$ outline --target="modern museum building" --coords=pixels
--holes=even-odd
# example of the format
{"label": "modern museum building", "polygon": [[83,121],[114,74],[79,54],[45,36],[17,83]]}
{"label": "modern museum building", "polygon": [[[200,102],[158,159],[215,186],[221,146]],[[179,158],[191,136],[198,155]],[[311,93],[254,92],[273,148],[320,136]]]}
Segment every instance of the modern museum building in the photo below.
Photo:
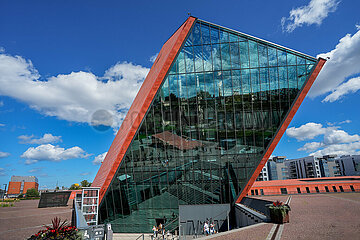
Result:
{"label": "modern museum building", "polygon": [[125,118],[93,182],[92,187],[99,187],[99,223],[111,223],[114,232],[129,232],[138,233],[151,232],[152,226],[161,223],[165,224],[169,230],[178,225],[179,206],[194,205],[218,205],[229,204],[230,208],[246,195],[280,139],[320,71],[325,63],[324,59],[318,59],[258,38],[192,17],[189,17],[164,44]]}

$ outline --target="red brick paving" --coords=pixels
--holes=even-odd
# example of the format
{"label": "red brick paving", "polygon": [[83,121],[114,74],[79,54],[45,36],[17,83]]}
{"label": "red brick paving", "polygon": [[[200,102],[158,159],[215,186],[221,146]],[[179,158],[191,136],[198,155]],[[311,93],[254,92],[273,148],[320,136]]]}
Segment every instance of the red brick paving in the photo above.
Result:
{"label": "red brick paving", "polygon": [[[325,239],[360,239],[360,193],[333,193],[331,194],[318,194],[296,195],[292,195],[292,199],[290,203],[291,208],[290,217],[290,223],[284,225],[284,227],[281,239],[283,240],[304,239]],[[281,195],[279,196],[266,196],[258,197],[256,198],[274,201],[279,200],[285,202],[289,196],[285,195]]]}
{"label": "red brick paving", "polygon": [[19,202],[16,202],[14,207],[0,207],[0,240],[21,240],[26,239],[40,230],[45,228],[42,227],[44,224],[49,225],[54,217],[59,217],[63,220],[68,219],[66,220],[71,221],[71,205],[65,207],[43,208],[37,208],[39,200],[23,200]]}
{"label": "red brick paving", "polygon": [[[293,195],[290,205],[292,209],[290,213],[290,223],[284,225],[281,239],[285,240],[300,239],[360,239],[360,193],[335,193],[333,194],[323,194]],[[13,240],[18,240],[25,239],[40,230],[43,224],[50,224],[52,218],[57,216],[63,219],[71,220],[71,206],[54,208],[37,208],[38,200],[28,200],[15,203],[15,207],[0,208],[0,239]],[[233,240],[242,239],[247,240],[253,239],[258,240],[266,238],[274,224],[263,224],[242,230],[241,231],[235,230],[225,235],[214,236],[212,239],[219,240],[226,239]],[[279,196],[263,196],[258,198],[274,201],[278,200],[282,201],[286,201],[288,196],[283,195]]]}
{"label": "red brick paving", "polygon": [[249,228],[244,229],[240,229],[232,231],[228,234],[215,237],[212,237],[211,240],[240,240],[238,239],[245,240],[265,240],[269,233],[273,225],[274,224],[268,223],[264,224],[253,225]]}
{"label": "red brick paving", "polygon": [[285,224],[282,236],[282,240],[291,239],[360,239],[360,201],[348,201],[347,199],[353,195],[360,196],[360,193],[346,193],[347,197],[343,197],[344,194],[327,194],[305,195],[299,195],[293,196],[290,205],[292,209],[289,224]]}

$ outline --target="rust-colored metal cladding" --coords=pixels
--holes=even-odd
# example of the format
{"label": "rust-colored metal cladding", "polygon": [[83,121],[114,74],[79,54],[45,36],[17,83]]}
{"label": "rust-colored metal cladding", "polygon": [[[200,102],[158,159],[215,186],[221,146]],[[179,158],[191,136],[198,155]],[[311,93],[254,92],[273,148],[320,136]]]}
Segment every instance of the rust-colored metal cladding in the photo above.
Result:
{"label": "rust-colored metal cladding", "polygon": [[162,82],[169,70],[177,54],[196,19],[193,17],[189,17],[184,23],[167,41],[162,48],[141,87],[122,124],[94,180],[91,186],[100,187],[100,201],[102,200],[128,148],[148,109]]}
{"label": "rust-colored metal cladding", "polygon": [[325,59],[319,58],[316,66],[309,77],[306,83],[299,94],[297,98],[290,109],[288,114],[282,124],[265,153],[260,163],[256,169],[248,182],[242,191],[236,202],[240,202],[246,195],[256,180],[261,171],[277,145],[290,123],[301,104],[311,87],[318,75],[324,65],[326,61]]}

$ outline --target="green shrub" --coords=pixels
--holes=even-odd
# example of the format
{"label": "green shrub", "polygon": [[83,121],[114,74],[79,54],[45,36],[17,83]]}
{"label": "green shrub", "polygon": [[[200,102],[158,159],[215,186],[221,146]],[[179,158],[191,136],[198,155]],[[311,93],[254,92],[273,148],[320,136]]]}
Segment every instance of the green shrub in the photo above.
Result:
{"label": "green shrub", "polygon": [[40,196],[38,190],[34,188],[31,188],[27,190],[26,194],[26,198],[37,197],[39,197]]}

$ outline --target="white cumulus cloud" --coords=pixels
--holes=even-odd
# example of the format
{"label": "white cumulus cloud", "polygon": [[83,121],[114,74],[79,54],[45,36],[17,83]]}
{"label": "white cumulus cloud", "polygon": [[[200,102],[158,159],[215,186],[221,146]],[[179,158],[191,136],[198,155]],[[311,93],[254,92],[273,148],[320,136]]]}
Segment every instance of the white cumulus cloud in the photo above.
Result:
{"label": "white cumulus cloud", "polygon": [[107,153],[108,152],[103,152],[105,153],[100,154],[94,158],[95,159],[91,162],[95,165],[100,165],[103,161]]}
{"label": "white cumulus cloud", "polygon": [[356,134],[354,135],[350,135],[346,132],[342,130],[333,129],[329,129],[325,135],[324,136],[324,141],[323,139],[324,144],[329,145],[343,143],[349,143],[357,141],[360,141],[360,136]]}
{"label": "white cumulus cloud", "polygon": [[353,78],[335,88],[332,93],[325,97],[325,99],[321,102],[332,102],[336,101],[340,99],[345,95],[350,94],[348,93],[353,93],[357,92],[360,88],[360,77],[356,77],[358,78]]}
{"label": "white cumulus cloud", "polygon": [[60,74],[43,80],[31,61],[27,60],[20,56],[13,56],[6,54],[0,54],[0,95],[11,97],[27,103],[32,108],[47,116],[53,116],[64,120],[76,122],[87,123],[91,122],[91,115],[98,110],[105,110],[110,112],[114,117],[114,121],[111,121],[113,127],[119,127],[125,115],[149,70],[149,69],[132,63],[124,62],[119,62],[107,70],[104,75],[99,77],[89,72],[72,72],[68,74]]}
{"label": "white cumulus cloud", "polygon": [[85,151],[79,147],[77,146],[66,149],[61,147],[55,146],[51,144],[45,144],[35,147],[31,147],[24,152],[21,156],[22,158],[26,159],[24,164],[30,164],[35,163],[39,161],[46,161],[59,162],[63,160],[79,158],[87,158],[89,155],[85,153]]}
{"label": "white cumulus cloud", "polygon": [[323,146],[324,144],[320,142],[309,142],[307,143],[302,147],[298,149],[298,151],[302,151],[311,152],[316,150]]}
{"label": "white cumulus cloud", "polygon": [[[305,151],[310,153],[310,155],[321,156],[331,154],[341,155],[358,154],[360,153],[360,136],[357,134],[351,135],[345,131],[341,130],[339,126],[330,125],[329,127],[323,127],[323,125],[319,123],[307,123],[297,128],[293,127],[289,128],[290,134],[287,130],[287,135],[300,141],[308,140],[318,136],[322,135],[323,137],[322,141],[318,142],[308,142],[303,145],[298,151]],[[350,120],[346,120],[339,123],[339,124],[352,122]]]}
{"label": "white cumulus cloud", "polygon": [[55,136],[49,133],[45,133],[42,137],[36,139],[34,135],[27,136],[29,135],[22,135],[17,138],[20,139],[20,143],[25,144],[40,144],[53,143],[60,142],[61,140],[61,136]]}
{"label": "white cumulus cloud", "polygon": [[5,169],[4,168],[0,168],[0,176],[6,176]]}
{"label": "white cumulus cloud", "polygon": [[282,28],[283,32],[290,32],[294,31],[298,27],[305,25],[310,25],[314,24],[321,25],[322,22],[330,13],[335,11],[340,1],[334,0],[311,0],[308,5],[307,5],[292,9],[289,17],[283,17],[281,20]]}
{"label": "white cumulus cloud", "polygon": [[334,154],[339,156],[344,155],[356,155],[360,154],[360,142],[351,142],[353,143],[341,144],[335,144],[324,147],[324,148],[310,154],[310,155],[319,156]]}
{"label": "white cumulus cloud", "polygon": [[4,158],[10,156],[10,153],[6,152],[1,152],[0,150],[0,158]]}
{"label": "white cumulus cloud", "polygon": [[[333,92],[322,101],[326,102],[332,102],[338,100],[344,95],[358,90],[359,82],[358,84],[359,78],[351,78],[348,82],[344,83],[343,82],[357,74],[360,74],[360,53],[360,29],[354,35],[348,34],[339,40],[339,42],[333,50],[327,53],[319,54],[318,57],[328,59],[316,80],[309,93],[309,97],[314,97],[331,92]],[[354,84],[354,90],[351,90],[351,85]]]}
{"label": "white cumulus cloud", "polygon": [[308,123],[303,125],[297,128],[296,127],[292,127],[288,128],[286,132],[289,137],[294,138],[300,141],[302,141],[312,139],[320,135],[326,134],[327,128],[324,128],[322,124],[310,122]]}

